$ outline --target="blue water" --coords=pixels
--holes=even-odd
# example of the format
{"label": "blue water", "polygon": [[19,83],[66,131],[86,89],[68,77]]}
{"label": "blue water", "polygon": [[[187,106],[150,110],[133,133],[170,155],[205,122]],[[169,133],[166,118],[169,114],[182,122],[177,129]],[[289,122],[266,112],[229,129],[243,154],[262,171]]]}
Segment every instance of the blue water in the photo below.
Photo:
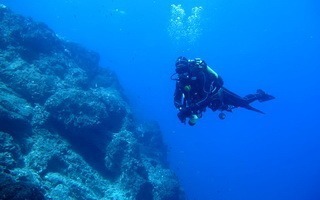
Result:
{"label": "blue water", "polygon": [[[169,160],[187,194],[188,199],[215,200],[320,200],[320,117],[320,78],[320,2],[313,0],[279,1],[275,0],[228,0],[188,0],[182,1],[112,0],[53,0],[49,1],[29,0],[2,0],[2,2],[18,13],[46,23],[59,35],[67,39],[81,44],[100,53],[102,66],[107,67],[116,72],[135,112],[143,119],[152,119],[158,121],[164,134],[164,138],[169,147]],[[243,109],[236,110],[223,121],[219,120],[216,113],[208,111],[195,127],[189,127],[180,123],[176,117],[176,111],[173,105],[174,82],[169,79],[174,70],[174,60],[180,55],[202,58],[223,77],[226,87],[243,96],[260,88],[275,96],[274,101],[252,104],[268,114],[262,115]],[[171,4],[181,4],[188,15],[193,6],[202,6],[203,10],[201,17],[202,34],[193,43],[183,42],[179,43],[169,36],[168,29],[171,13]]]}

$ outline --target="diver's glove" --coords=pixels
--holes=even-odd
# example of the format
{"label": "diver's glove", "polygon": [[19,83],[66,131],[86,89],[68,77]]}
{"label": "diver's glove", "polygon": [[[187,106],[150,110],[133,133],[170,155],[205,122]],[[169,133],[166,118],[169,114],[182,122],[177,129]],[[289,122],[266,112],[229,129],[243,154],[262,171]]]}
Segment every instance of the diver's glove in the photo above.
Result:
{"label": "diver's glove", "polygon": [[186,123],[186,116],[182,115],[184,114],[180,112],[177,114],[177,116],[181,122],[182,123]]}
{"label": "diver's glove", "polygon": [[185,123],[186,122],[186,118],[191,115],[191,110],[189,108],[183,107],[185,108],[180,107],[179,109],[179,113],[177,115],[179,119],[182,123]]}

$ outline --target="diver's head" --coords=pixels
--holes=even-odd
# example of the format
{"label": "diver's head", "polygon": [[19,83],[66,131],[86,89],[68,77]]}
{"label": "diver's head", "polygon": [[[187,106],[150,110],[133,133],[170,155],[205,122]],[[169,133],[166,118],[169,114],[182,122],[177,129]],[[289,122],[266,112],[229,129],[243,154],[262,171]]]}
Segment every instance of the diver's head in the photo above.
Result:
{"label": "diver's head", "polygon": [[176,70],[175,68],[176,73],[181,74],[188,72],[188,66],[189,64],[188,59],[182,56],[181,56],[176,60],[175,67],[176,65]]}

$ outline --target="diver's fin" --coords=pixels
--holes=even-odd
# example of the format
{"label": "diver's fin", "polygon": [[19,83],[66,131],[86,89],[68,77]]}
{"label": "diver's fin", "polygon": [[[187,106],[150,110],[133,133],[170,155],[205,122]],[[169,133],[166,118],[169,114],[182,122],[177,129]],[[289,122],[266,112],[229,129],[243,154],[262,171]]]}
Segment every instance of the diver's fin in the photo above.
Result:
{"label": "diver's fin", "polygon": [[274,99],[275,99],[275,97],[264,92],[263,90],[259,89],[257,91],[258,96],[259,94],[258,100],[259,102],[263,102],[268,101]]}
{"label": "diver's fin", "polygon": [[[260,110],[259,110],[255,108],[248,104],[252,103],[251,102],[245,99],[244,99],[238,95],[223,87],[223,102],[228,105],[231,105],[237,107],[242,107],[247,109],[250,110],[263,114],[266,114]],[[258,95],[263,97],[266,95],[267,95],[264,91],[260,90],[257,90]],[[255,98],[258,99],[260,98]],[[269,100],[271,100],[270,98]]]}
{"label": "diver's fin", "polygon": [[249,105],[245,105],[247,106],[242,106],[242,107],[247,109],[250,110],[263,114],[266,114],[264,112],[253,107]]}

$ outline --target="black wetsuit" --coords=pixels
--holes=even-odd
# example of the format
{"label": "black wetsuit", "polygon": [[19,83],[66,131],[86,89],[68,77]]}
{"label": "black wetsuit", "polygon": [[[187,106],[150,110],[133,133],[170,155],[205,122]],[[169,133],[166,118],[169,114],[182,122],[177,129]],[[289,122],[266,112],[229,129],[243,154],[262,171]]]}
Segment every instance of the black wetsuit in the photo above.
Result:
{"label": "black wetsuit", "polygon": [[203,60],[194,60],[189,62],[189,70],[185,73],[178,75],[178,79],[176,83],[176,87],[174,95],[174,103],[175,107],[179,109],[178,117],[181,121],[185,121],[186,118],[193,114],[201,115],[202,112],[208,107],[214,111],[219,110],[224,111],[222,110],[230,111],[234,108],[241,107],[254,111],[261,113],[263,112],[251,106],[250,103],[257,100],[262,101],[260,102],[269,100],[274,99],[274,97],[265,93],[261,90],[257,90],[257,94],[250,94],[244,97],[240,97],[240,96],[223,87],[223,81],[221,77],[216,74],[212,69],[208,70],[208,67]]}
{"label": "black wetsuit", "polygon": [[207,67],[205,64],[202,65],[195,61],[190,62],[189,70],[190,69],[187,73],[179,75],[179,77],[176,83],[176,87],[174,95],[174,104],[176,108],[181,108],[179,107],[188,108],[193,111],[198,110],[204,110],[211,100],[211,97],[216,94],[222,86],[223,82],[221,78],[216,76],[213,74],[208,72]]}

